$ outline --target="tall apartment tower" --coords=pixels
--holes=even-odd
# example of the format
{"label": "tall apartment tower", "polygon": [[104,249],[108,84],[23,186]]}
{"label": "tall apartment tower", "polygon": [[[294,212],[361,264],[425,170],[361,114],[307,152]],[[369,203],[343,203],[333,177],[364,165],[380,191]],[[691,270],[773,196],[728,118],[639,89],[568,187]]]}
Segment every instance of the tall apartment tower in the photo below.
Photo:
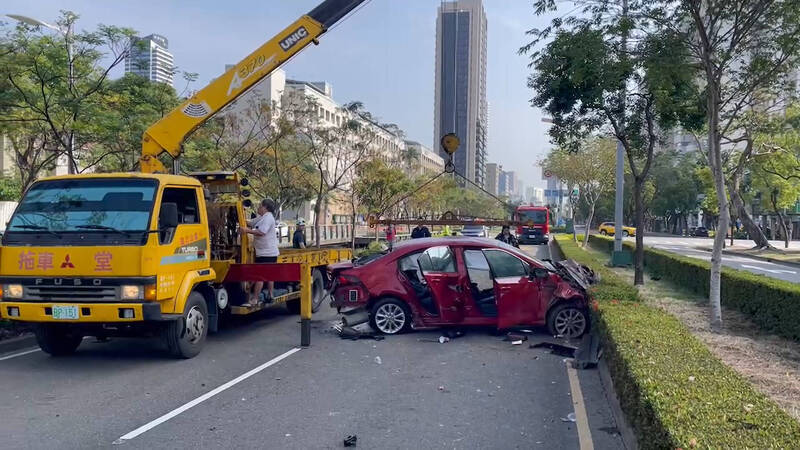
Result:
{"label": "tall apartment tower", "polygon": [[446,133],[455,133],[460,139],[461,145],[453,157],[456,170],[470,180],[482,186],[485,182],[485,170],[487,155],[488,114],[486,69],[487,65],[487,19],[481,0],[458,0],[441,3],[438,9],[436,41],[435,79],[434,146],[445,160],[449,157],[441,150],[439,141]]}
{"label": "tall apartment tower", "polygon": [[152,81],[165,83],[171,85],[173,84],[173,79],[174,63],[173,56],[168,50],[168,40],[164,37],[156,34],[152,34],[142,38],[132,38],[130,51],[125,62],[125,72],[138,74]]}

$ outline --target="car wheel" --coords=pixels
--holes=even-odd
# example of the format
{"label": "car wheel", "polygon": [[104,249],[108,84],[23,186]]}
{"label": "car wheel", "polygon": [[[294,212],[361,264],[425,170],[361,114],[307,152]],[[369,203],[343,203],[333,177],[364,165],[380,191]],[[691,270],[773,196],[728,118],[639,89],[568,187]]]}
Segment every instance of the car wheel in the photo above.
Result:
{"label": "car wheel", "polygon": [[386,298],[375,303],[371,309],[370,314],[370,324],[373,329],[382,333],[391,335],[400,333],[410,328],[411,320],[412,319],[410,310],[406,304],[398,299],[390,298]]}
{"label": "car wheel", "polygon": [[600,234],[604,236],[608,235],[607,231],[605,230],[600,230]]}
{"label": "car wheel", "polygon": [[82,341],[83,336],[79,334],[71,332],[68,327],[60,326],[57,324],[41,324],[35,327],[35,334],[37,342],[41,350],[53,356],[64,356],[69,355],[75,352]]}
{"label": "car wheel", "polygon": [[163,338],[170,353],[175,357],[189,359],[199,354],[203,347],[207,336],[209,319],[206,301],[202,294],[195,291],[190,294],[185,306],[183,315],[181,319],[169,322],[165,328]]}
{"label": "car wheel", "polygon": [[547,326],[550,334],[556,336],[562,336],[569,339],[582,336],[589,328],[589,317],[586,308],[580,306],[574,303],[560,303],[548,313]]}
{"label": "car wheel", "polygon": [[630,235],[630,234],[627,230],[623,230],[623,236],[625,237],[629,237]]}

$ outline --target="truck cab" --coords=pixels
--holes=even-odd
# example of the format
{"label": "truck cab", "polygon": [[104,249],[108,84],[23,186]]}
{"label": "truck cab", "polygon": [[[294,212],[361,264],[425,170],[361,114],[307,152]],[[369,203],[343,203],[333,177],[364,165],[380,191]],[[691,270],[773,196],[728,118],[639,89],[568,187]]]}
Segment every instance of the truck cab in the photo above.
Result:
{"label": "truck cab", "polygon": [[0,283],[2,290],[0,313],[4,318],[34,323],[40,346],[51,354],[72,353],[86,334],[98,336],[161,333],[169,336],[168,344],[173,353],[189,357],[199,351],[209,327],[209,312],[215,304],[211,282],[217,277],[211,266],[208,218],[203,185],[193,177],[158,174],[96,174],[47,178],[36,182],[28,189],[9,222],[0,249]]}

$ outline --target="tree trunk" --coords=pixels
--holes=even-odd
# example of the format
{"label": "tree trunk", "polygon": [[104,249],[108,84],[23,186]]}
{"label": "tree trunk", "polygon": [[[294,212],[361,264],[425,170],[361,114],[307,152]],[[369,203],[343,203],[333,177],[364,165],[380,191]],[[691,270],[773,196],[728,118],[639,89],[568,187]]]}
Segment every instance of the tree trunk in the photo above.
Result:
{"label": "tree trunk", "polygon": [[733,174],[729,188],[729,192],[734,209],[741,220],[744,227],[752,240],[755,241],[757,248],[768,248],[770,245],[765,235],[755,222],[747,211],[742,197],[740,191],[740,176]]}
{"label": "tree trunk", "polygon": [[634,180],[634,198],[636,227],[636,246],[634,256],[634,267],[635,271],[634,280],[634,285],[644,285],[644,251],[643,247],[644,227],[644,213],[643,196],[644,178],[636,177]]}
{"label": "tree trunk", "polygon": [[355,251],[356,235],[355,231],[357,214],[355,212],[355,208],[353,212],[351,215],[351,250]]}
{"label": "tree trunk", "polygon": [[[708,160],[711,168],[719,209],[718,228],[719,232],[715,235],[711,258],[709,297],[711,316],[710,320],[712,331],[720,332],[722,328],[721,299],[721,287],[722,251],[725,239],[725,232],[729,227],[731,219],[729,205],[727,198],[720,144],[719,121],[719,83],[709,76],[707,91],[708,115]],[[711,65],[710,60],[706,64]]]}
{"label": "tree trunk", "polygon": [[591,203],[588,208],[590,208],[586,226],[583,246],[585,249],[588,245],[590,225],[593,219],[594,215],[595,207],[595,203]]}
{"label": "tree trunk", "polygon": [[315,245],[318,249],[321,245],[320,220],[321,220],[322,212],[323,195],[320,191],[317,195],[316,202],[314,209],[315,213],[314,225],[315,235]]}

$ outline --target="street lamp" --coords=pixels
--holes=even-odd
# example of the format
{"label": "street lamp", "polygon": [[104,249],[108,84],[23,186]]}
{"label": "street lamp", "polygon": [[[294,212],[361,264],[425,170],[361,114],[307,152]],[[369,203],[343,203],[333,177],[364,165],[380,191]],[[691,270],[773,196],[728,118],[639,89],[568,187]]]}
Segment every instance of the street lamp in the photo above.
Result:
{"label": "street lamp", "polygon": [[[22,15],[8,14],[7,17],[32,26],[41,26],[56,31],[64,36],[67,48],[68,78],[68,85],[70,92],[73,92],[74,84],[74,79],[73,75],[74,71],[73,59],[72,30],[72,21],[70,20],[65,28],[42,21],[37,19]],[[69,142],[67,150],[68,160],[68,173],[73,174],[75,173],[73,153],[74,155],[74,130],[70,132]]]}

